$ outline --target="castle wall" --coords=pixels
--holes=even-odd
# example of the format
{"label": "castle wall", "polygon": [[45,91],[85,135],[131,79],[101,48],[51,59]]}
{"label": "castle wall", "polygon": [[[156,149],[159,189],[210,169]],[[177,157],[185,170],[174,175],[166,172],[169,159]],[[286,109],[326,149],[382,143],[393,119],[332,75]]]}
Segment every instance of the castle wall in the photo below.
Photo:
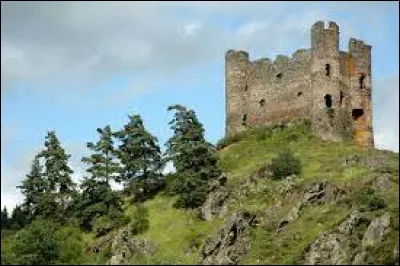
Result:
{"label": "castle wall", "polygon": [[[334,22],[330,22],[326,28],[324,22],[316,22],[311,29],[311,49],[299,49],[290,57],[280,55],[273,61],[267,58],[251,61],[247,52],[229,50],[226,54],[226,135],[231,135],[251,127],[283,123],[295,119],[307,118],[311,120],[313,129],[322,139],[337,140],[348,139],[345,135],[349,135],[357,144],[373,146],[371,91],[371,46],[365,45],[362,41],[351,39],[349,45],[349,52],[339,51],[339,28]],[[352,131],[346,134],[347,127]]]}

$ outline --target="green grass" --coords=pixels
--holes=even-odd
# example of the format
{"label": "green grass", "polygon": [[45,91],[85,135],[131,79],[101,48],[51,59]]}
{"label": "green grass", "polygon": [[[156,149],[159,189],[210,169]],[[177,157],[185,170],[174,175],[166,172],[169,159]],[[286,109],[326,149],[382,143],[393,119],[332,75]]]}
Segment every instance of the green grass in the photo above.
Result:
{"label": "green grass", "polygon": [[[385,173],[392,174],[392,186],[384,192],[376,192],[376,196],[382,198],[386,204],[385,208],[372,212],[374,217],[388,210],[392,216],[391,232],[382,244],[371,251],[376,258],[376,262],[387,263],[393,258],[386,254],[398,244],[399,196],[399,171],[398,154],[381,152],[370,148],[363,148],[348,144],[321,140],[312,135],[309,125],[305,123],[283,129],[272,127],[251,130],[223,141],[225,146],[218,151],[219,165],[229,176],[227,186],[234,190],[228,205],[228,212],[225,217],[207,221],[198,220],[196,212],[173,208],[176,198],[162,193],[144,203],[149,212],[150,228],[136,237],[150,241],[156,245],[156,252],[151,256],[134,257],[128,263],[133,264],[197,264],[200,251],[205,239],[217,231],[222,225],[226,217],[234,212],[251,211],[264,218],[265,222],[261,226],[250,229],[251,243],[250,251],[242,263],[247,264],[294,264],[301,263],[303,251],[320,233],[335,229],[359,204],[356,197],[362,188],[369,187],[375,178]],[[250,185],[247,195],[239,186],[255,171],[272,160],[285,145],[301,160],[302,169],[301,174],[294,180],[293,193],[288,195],[281,190],[285,181],[265,179],[254,185]],[[327,179],[349,193],[341,203],[320,205],[310,205],[303,208],[298,219],[288,224],[279,234],[276,230],[278,224],[298,202],[302,192],[308,185]],[[360,165],[343,165],[343,159],[356,154],[362,156],[385,156],[385,163],[372,170]],[[9,252],[13,232],[2,231],[2,254]],[[90,255],[84,263],[102,264],[107,263],[108,258],[101,255]],[[126,215],[132,216],[134,208],[127,199],[124,205]],[[83,233],[83,241],[89,244],[96,240],[92,233]]]}
{"label": "green grass", "polygon": [[135,258],[130,262],[136,264],[161,264],[165,263],[178,264],[196,264],[201,244],[207,236],[214,232],[222,222],[221,220],[215,220],[211,222],[200,221],[196,216],[195,211],[187,211],[173,208],[172,206],[176,198],[169,197],[164,195],[159,195],[144,204],[149,210],[150,227],[148,231],[138,235],[138,238],[146,239],[154,243],[157,247],[154,256],[150,257]]}

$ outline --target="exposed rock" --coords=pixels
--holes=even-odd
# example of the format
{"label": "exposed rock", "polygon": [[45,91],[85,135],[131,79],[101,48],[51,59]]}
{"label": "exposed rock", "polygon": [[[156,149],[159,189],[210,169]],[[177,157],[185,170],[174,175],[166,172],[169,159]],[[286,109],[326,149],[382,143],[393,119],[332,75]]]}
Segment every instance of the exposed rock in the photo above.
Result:
{"label": "exposed rock", "polygon": [[382,241],[383,237],[389,232],[390,228],[389,229],[390,221],[390,215],[387,211],[386,213],[379,217],[374,219],[368,227],[364,235],[362,242],[362,247],[374,246],[378,243]]}
{"label": "exposed rock", "polygon": [[374,180],[373,184],[373,188],[374,188],[379,191],[383,191],[387,190],[390,187],[392,183],[391,178],[390,180],[391,175],[386,173],[386,174],[381,175]]}
{"label": "exposed rock", "polygon": [[325,180],[325,181],[313,184],[304,194],[303,198],[302,199],[303,204],[314,203],[324,203],[336,201],[339,198],[345,194],[344,190],[340,189],[334,184],[330,182]]}
{"label": "exposed rock", "polygon": [[[356,227],[364,221],[367,221],[362,213],[356,211],[350,215],[347,219],[338,226],[338,230],[330,233],[328,232],[321,233],[317,238],[306,250],[304,256],[304,264],[313,265],[328,265],[349,264],[354,254],[354,249],[350,248],[350,236]],[[357,260],[362,261],[364,254],[359,254]]]}
{"label": "exposed rock", "polygon": [[227,212],[227,208],[226,204],[225,204],[229,196],[229,191],[226,191],[228,190],[224,188],[217,191],[209,193],[206,200],[200,209],[200,213],[199,218],[203,219],[204,220],[211,220],[211,219],[216,216],[220,216],[219,217],[223,215]]}
{"label": "exposed rock", "polygon": [[155,245],[146,240],[139,239],[135,237],[130,234],[129,225],[127,228],[121,229],[118,233],[114,238],[111,245],[111,250],[113,255],[110,260],[110,265],[116,265],[125,264],[135,255],[141,254],[144,255],[150,255],[154,253],[155,249]]}
{"label": "exposed rock", "polygon": [[346,264],[348,261],[348,256],[347,252],[348,240],[343,235],[334,233],[321,233],[318,237],[310,246],[308,250],[306,255],[304,265],[333,265]]}
{"label": "exposed rock", "polygon": [[209,193],[206,200],[203,204],[199,209],[199,218],[205,220],[211,220],[214,216],[219,216],[219,217],[223,215],[227,212],[227,208],[226,204],[225,204],[229,196],[229,190],[225,187],[226,181],[227,183],[227,178],[226,174],[222,174],[216,181],[210,184]]}
{"label": "exposed rock", "polygon": [[280,231],[286,225],[290,222],[298,218],[300,214],[301,209],[305,206],[309,204],[316,203],[321,204],[319,203],[324,203],[336,201],[340,197],[345,194],[345,191],[339,188],[334,184],[328,181],[324,181],[313,184],[307,188],[302,197],[299,203],[295,205],[284,219],[282,219],[278,225],[277,230]]}
{"label": "exposed rock", "polygon": [[345,165],[360,165],[369,168],[370,170],[374,170],[384,165],[387,160],[387,155],[385,154],[370,154],[367,156],[362,156],[358,154],[353,154],[355,155],[348,156],[344,159],[342,160],[342,164]]}
{"label": "exposed rock", "polygon": [[365,219],[365,215],[364,214],[357,211],[355,211],[355,212],[351,214],[349,218],[345,220],[342,224],[340,224],[338,228],[339,232],[343,234],[350,235],[355,227],[356,227]]}
{"label": "exposed rock", "polygon": [[206,240],[200,253],[199,264],[215,264],[219,265],[228,264],[238,264],[245,254],[248,252],[250,243],[248,238],[244,232],[252,223],[255,217],[256,216],[246,212],[239,215],[235,214],[230,217],[224,225],[214,236],[210,237]]}

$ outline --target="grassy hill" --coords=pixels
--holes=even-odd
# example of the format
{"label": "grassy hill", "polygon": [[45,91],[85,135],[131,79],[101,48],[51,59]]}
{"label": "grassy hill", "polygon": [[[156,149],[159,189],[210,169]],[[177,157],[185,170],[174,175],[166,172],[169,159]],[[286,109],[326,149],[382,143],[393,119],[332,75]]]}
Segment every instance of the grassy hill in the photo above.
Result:
{"label": "grassy hill", "polygon": [[[246,211],[256,215],[257,226],[249,227],[246,233],[250,239],[250,248],[239,264],[288,264],[304,262],[304,253],[313,241],[323,232],[332,232],[356,210],[363,212],[368,219],[372,220],[386,212],[390,214],[390,232],[377,244],[369,248],[366,261],[373,264],[392,263],[398,257],[393,250],[398,249],[399,226],[399,155],[395,153],[330,141],[323,141],[312,134],[307,123],[284,128],[274,127],[252,130],[223,141],[218,152],[220,166],[228,176],[226,187],[231,193],[227,203],[227,212],[221,217],[217,217],[209,221],[204,221],[197,218],[197,210],[188,211],[173,208],[174,198],[162,192],[144,203],[149,212],[150,228],[136,237],[154,243],[155,251],[150,255],[134,256],[129,260],[129,264],[198,264],[199,254],[207,238],[214,235],[232,214]],[[278,225],[299,202],[307,189],[314,184],[327,181],[346,193],[339,200],[329,201],[322,204],[308,204],[302,207],[297,218],[291,221],[281,230],[277,230]],[[290,179],[275,180],[265,177],[257,177],[257,172],[268,164],[285,146],[291,149],[300,160],[302,165],[302,173]],[[110,250],[103,250],[96,254],[89,253],[80,263],[107,263],[110,256]],[[357,232],[359,239],[354,248],[358,250],[367,226],[359,226]],[[85,234],[83,238],[84,246],[89,246],[98,240],[91,234]],[[4,237],[2,231],[2,255],[7,246],[10,236]],[[134,207],[127,203],[125,209],[127,216],[132,215]],[[386,177],[385,187],[378,184],[382,177]],[[256,182],[251,181],[251,176],[256,176]]]}

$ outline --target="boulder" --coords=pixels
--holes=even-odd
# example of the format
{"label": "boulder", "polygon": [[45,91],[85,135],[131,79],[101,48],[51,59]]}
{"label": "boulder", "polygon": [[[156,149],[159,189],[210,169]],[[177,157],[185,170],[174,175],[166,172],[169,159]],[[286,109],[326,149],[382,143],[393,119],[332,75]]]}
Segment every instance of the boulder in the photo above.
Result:
{"label": "boulder", "polygon": [[251,225],[255,217],[256,216],[246,212],[239,214],[235,214],[230,217],[219,231],[211,237],[206,240],[200,253],[199,264],[214,264],[218,265],[229,264],[229,265],[238,264],[248,251],[250,243],[248,237],[244,234],[246,229]]}
{"label": "boulder", "polygon": [[340,234],[332,233],[321,233],[318,237],[310,246],[308,250],[305,259],[304,265],[334,265],[347,264],[348,260],[347,248],[348,244],[347,238]]}
{"label": "boulder", "polygon": [[[338,227],[336,231],[321,233],[309,246],[305,251],[304,256],[304,265],[330,265],[349,264],[355,252],[354,248],[351,248],[351,242],[350,235],[356,230],[353,230],[363,222],[367,221],[362,213],[355,211],[343,222]],[[362,259],[361,254],[358,259]]]}
{"label": "boulder", "polygon": [[131,234],[128,225],[128,227],[121,229],[114,238],[111,245],[111,251],[113,255],[110,260],[109,264],[116,265],[127,264],[132,257],[136,255],[152,255],[155,251],[155,245],[146,240],[136,238]]}
{"label": "boulder", "polygon": [[384,191],[388,189],[391,185],[392,183],[391,178],[391,174],[386,173],[379,176],[374,180],[372,185],[375,190],[380,191]]}
{"label": "boulder", "polygon": [[203,220],[210,220],[216,216],[220,217],[227,212],[227,208],[226,203],[229,197],[230,192],[225,186],[227,179],[227,174],[222,174],[219,178],[210,184],[209,188],[209,192],[205,201],[199,209],[199,218]]}
{"label": "boulder", "polygon": [[302,196],[300,201],[293,207],[286,217],[279,222],[277,229],[278,231],[282,230],[285,225],[299,217],[301,209],[307,205],[315,203],[319,204],[324,203],[333,202],[345,194],[345,191],[339,188],[334,184],[328,181],[324,181],[322,182],[314,183],[305,190]]}
{"label": "boulder", "polygon": [[386,213],[379,217],[374,219],[370,224],[367,229],[362,240],[362,247],[367,247],[374,246],[378,243],[382,241],[384,236],[388,233],[390,229],[389,224],[390,226],[390,215],[387,211]]}

